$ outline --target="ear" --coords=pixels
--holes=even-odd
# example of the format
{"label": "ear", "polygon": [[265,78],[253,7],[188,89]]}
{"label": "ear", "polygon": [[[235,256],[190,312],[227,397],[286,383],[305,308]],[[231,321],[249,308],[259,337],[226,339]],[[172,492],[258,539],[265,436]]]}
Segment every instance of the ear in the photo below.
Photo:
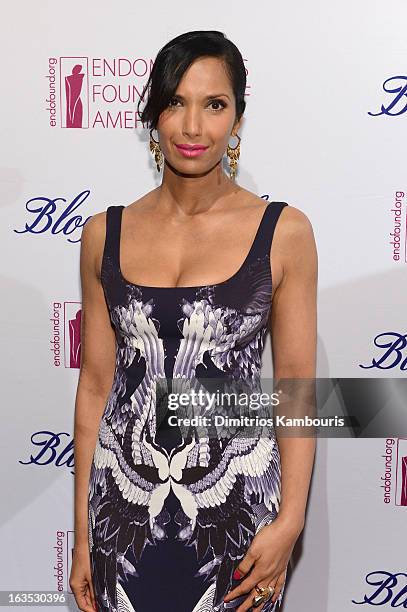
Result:
{"label": "ear", "polygon": [[243,114],[237,122],[235,122],[235,123],[232,130],[231,135],[235,136],[239,131],[241,127],[243,119]]}

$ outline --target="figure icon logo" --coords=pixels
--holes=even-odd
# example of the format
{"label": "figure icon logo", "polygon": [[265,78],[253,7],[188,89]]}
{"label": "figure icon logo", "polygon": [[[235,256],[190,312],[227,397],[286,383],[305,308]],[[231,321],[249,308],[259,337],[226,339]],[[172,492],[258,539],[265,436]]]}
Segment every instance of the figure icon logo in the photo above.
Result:
{"label": "figure icon logo", "polygon": [[407,439],[399,438],[397,442],[396,476],[396,494],[395,503],[399,506],[407,506]]}
{"label": "figure icon logo", "polygon": [[80,368],[80,362],[81,340],[80,334],[81,328],[81,307],[79,303],[75,302],[65,302],[64,307],[65,347],[65,367],[72,368]]}
{"label": "figure icon logo", "polygon": [[61,116],[61,126],[68,128],[89,128],[88,63],[88,57],[60,57],[60,84]]}

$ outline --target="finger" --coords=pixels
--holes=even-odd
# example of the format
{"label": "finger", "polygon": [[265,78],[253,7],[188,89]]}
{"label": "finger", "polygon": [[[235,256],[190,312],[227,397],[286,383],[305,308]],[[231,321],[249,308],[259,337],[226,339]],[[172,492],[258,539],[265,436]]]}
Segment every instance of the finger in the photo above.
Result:
{"label": "finger", "polygon": [[259,582],[267,575],[256,571],[256,565],[255,569],[236,587],[227,593],[223,600],[226,602],[231,600],[241,595],[249,592]]}
{"label": "finger", "polygon": [[88,588],[85,595],[85,597],[87,604],[87,608],[86,612],[95,612],[95,610],[91,596],[90,590]]}
{"label": "finger", "polygon": [[[263,609],[266,602],[263,603],[258,606],[254,607],[254,599],[259,593],[255,590],[257,589],[253,589],[246,600],[237,608],[236,612],[246,612],[250,610],[262,612],[260,611]],[[265,581],[264,584],[266,583]]]}
{"label": "finger", "polygon": [[233,574],[233,578],[236,580],[241,580],[245,575],[249,573],[256,559],[256,558],[251,552],[249,548],[245,555],[236,568]]}
{"label": "finger", "polygon": [[79,609],[83,612],[95,612],[95,611],[89,600],[88,601],[87,593],[82,587],[73,590],[76,601],[77,604]]}
{"label": "finger", "polygon": [[94,608],[95,612],[97,612],[96,600],[95,595],[93,584],[91,577],[89,575],[88,580],[88,582],[91,600],[92,604]]}
{"label": "finger", "polygon": [[275,603],[281,594],[284,583],[285,583],[286,571],[285,571],[280,574],[275,584],[270,585],[270,586],[274,586],[274,592],[272,598],[272,602]]}
{"label": "finger", "polygon": [[[270,598],[273,605],[279,596],[282,583],[284,582],[285,572],[284,572],[277,578],[269,575],[267,578],[263,578],[263,580],[256,583],[256,586],[264,586],[266,585],[274,589]],[[254,588],[247,599],[237,608],[236,612],[246,612],[249,610],[255,610],[261,612],[268,601],[263,603],[258,606],[254,607],[253,602],[254,598],[259,594],[255,588]]]}
{"label": "finger", "polygon": [[247,599],[236,609],[236,612],[246,612],[249,610],[261,610],[261,608],[259,607],[253,607],[253,600],[257,593],[256,591],[252,591],[249,595]]}

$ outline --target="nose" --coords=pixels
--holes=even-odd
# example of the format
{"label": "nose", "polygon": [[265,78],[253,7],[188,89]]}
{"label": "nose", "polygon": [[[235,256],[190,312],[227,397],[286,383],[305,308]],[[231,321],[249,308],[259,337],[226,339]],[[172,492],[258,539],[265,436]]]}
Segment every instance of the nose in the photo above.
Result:
{"label": "nose", "polygon": [[185,108],[185,112],[183,114],[183,135],[191,139],[199,137],[202,134],[200,109],[192,105]]}

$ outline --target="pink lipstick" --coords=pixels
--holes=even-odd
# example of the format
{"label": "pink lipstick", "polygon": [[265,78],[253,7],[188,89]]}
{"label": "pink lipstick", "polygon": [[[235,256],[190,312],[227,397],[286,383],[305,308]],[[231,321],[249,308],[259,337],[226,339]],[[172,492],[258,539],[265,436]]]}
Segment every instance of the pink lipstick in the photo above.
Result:
{"label": "pink lipstick", "polygon": [[205,152],[208,147],[207,147],[203,145],[175,145],[178,151],[185,157],[189,157],[189,158],[198,156]]}

